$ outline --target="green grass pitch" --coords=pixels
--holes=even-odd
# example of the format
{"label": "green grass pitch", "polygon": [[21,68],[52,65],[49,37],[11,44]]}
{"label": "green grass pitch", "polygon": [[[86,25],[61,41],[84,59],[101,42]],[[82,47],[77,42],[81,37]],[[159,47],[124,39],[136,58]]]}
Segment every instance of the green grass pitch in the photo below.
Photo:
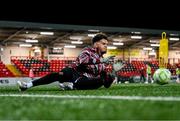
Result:
{"label": "green grass pitch", "polygon": [[[51,95],[60,96],[64,95],[79,96],[104,96],[127,96],[131,97],[135,96],[148,97],[176,97],[180,98],[180,85],[174,83],[165,85],[151,84],[136,84],[120,84],[114,85],[108,89],[102,87],[102,88],[95,90],[78,90],[64,91],[60,91],[57,85],[51,85],[35,87],[28,90],[24,92],[19,92],[17,87],[7,86],[0,86],[0,120],[63,120],[124,120],[180,120],[180,101],[174,100],[169,101],[161,100],[147,100],[123,99],[117,99],[83,98],[65,98],[43,97],[33,97],[35,95]],[[33,96],[31,97],[22,97],[20,96],[10,97],[11,94],[23,95],[27,94]]]}

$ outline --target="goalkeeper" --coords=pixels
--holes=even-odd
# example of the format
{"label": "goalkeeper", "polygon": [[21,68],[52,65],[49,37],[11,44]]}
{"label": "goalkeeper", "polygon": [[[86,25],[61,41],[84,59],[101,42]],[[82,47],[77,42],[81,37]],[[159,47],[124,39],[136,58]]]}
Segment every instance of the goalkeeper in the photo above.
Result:
{"label": "goalkeeper", "polygon": [[[105,34],[101,33],[98,34],[92,38],[92,46],[86,47],[81,51],[76,60],[72,65],[63,69],[59,72],[55,72],[48,74],[43,77],[28,82],[22,81],[18,81],[18,83],[20,91],[24,91],[28,89],[29,88],[41,85],[49,84],[56,81],[59,81],[59,84],[60,88],[69,89],[82,89],[80,90],[89,89],[96,89],[101,87],[102,86],[106,87],[104,88],[109,88],[113,82],[115,78],[115,71],[119,71],[121,67],[120,67],[117,62],[113,67],[119,67],[119,69],[117,68],[111,73],[106,72],[105,69],[106,64],[113,60],[114,56],[110,56],[106,58],[103,58],[103,55],[107,52],[108,38]],[[62,84],[64,83],[68,83],[66,85]]]}

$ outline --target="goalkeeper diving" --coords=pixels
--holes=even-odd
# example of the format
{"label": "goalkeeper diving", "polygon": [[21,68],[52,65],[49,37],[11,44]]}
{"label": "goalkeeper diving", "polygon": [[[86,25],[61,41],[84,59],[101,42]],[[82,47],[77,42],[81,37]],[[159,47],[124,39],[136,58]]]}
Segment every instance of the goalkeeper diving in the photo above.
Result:
{"label": "goalkeeper diving", "polygon": [[105,58],[102,56],[107,52],[108,38],[105,34],[101,33],[98,34],[92,38],[92,46],[89,46],[82,49],[75,62],[76,63],[72,63],[72,65],[62,69],[60,72],[53,72],[44,76],[40,78],[29,81],[17,81],[20,91],[24,91],[28,89],[36,86],[48,84],[58,81],[61,89],[75,89],[80,90],[93,89],[97,89],[103,86],[108,89],[112,84],[115,79],[116,73],[116,72],[120,70],[124,65],[122,62],[118,61],[114,63],[113,64],[113,68],[112,72],[108,72],[104,69],[106,69],[106,65],[110,63],[116,57],[114,56],[109,56]]}

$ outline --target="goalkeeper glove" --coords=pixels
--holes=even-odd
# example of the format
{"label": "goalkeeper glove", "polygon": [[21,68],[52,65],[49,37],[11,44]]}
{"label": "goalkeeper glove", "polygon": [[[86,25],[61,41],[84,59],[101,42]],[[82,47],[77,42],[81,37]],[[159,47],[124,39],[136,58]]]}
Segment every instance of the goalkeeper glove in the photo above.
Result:
{"label": "goalkeeper glove", "polygon": [[107,63],[111,61],[113,59],[114,59],[115,56],[109,56],[105,58],[101,58],[100,61],[102,63]]}
{"label": "goalkeeper glove", "polygon": [[120,62],[117,62],[113,64],[113,70],[116,72],[123,68],[123,67],[126,65]]}

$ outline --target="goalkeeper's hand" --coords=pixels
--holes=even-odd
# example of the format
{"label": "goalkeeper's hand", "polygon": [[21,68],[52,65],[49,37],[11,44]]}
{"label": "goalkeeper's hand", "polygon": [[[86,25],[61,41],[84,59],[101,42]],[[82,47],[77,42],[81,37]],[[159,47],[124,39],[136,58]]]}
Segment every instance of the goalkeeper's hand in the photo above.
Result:
{"label": "goalkeeper's hand", "polygon": [[113,70],[116,72],[122,69],[125,65],[125,64],[121,62],[117,62],[113,64]]}
{"label": "goalkeeper's hand", "polygon": [[115,56],[109,56],[105,58],[101,58],[100,61],[102,63],[108,63],[113,60]]}

